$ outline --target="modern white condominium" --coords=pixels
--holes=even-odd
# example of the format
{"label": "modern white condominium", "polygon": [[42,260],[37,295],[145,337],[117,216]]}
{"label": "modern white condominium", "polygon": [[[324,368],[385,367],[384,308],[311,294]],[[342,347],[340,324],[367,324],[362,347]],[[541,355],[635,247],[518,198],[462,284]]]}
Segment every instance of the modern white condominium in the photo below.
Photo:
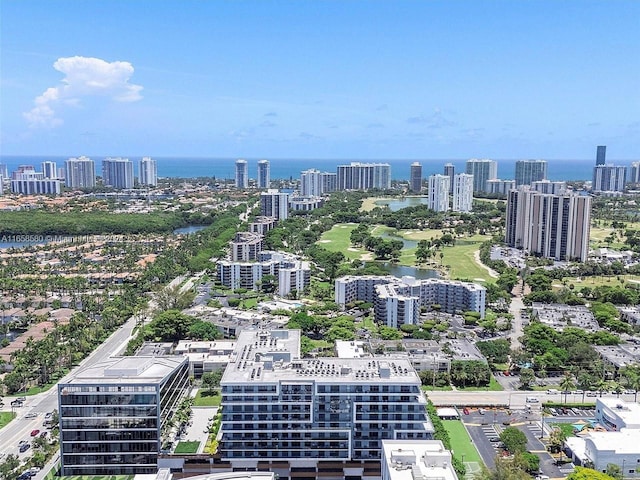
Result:
{"label": "modern white condominium", "polygon": [[486,192],[487,188],[486,181],[497,178],[497,162],[489,159],[471,159],[466,162],[466,171],[465,173],[473,175],[474,179],[474,183],[473,192]]}
{"label": "modern white condominium", "polygon": [[274,217],[278,220],[284,220],[288,218],[288,210],[289,212],[288,204],[289,194],[285,192],[281,192],[276,189],[270,189],[266,192],[262,192],[260,196],[260,216]]}
{"label": "modern white condominium", "polygon": [[234,469],[256,470],[259,464],[281,476],[289,477],[296,469],[305,468],[305,478],[348,478],[353,474],[363,479],[379,477],[383,439],[432,439],[433,428],[426,414],[426,400],[421,390],[421,381],[408,359],[381,360],[369,358],[300,358],[300,330],[242,330],[238,336],[234,361],[228,364],[221,381],[222,401],[222,421],[218,455]]}
{"label": "modern white condominium", "polygon": [[247,232],[237,232],[233,241],[230,242],[230,259],[233,261],[249,261],[258,259],[258,255],[263,249],[263,235],[257,233]]}
{"label": "modern white condominium", "polygon": [[443,175],[437,174],[428,177],[428,208],[429,208],[435,211],[443,212],[449,210],[449,197],[450,177]]}
{"label": "modern white condominium", "polygon": [[596,165],[593,170],[592,192],[623,192],[625,187],[626,177],[626,172],[627,170],[625,166],[605,165]]}
{"label": "modern white condominium", "polygon": [[139,167],[139,181],[140,185],[147,186],[157,186],[157,162],[149,157],[144,157],[140,160]]}
{"label": "modern white condominium", "polygon": [[544,160],[517,160],[515,167],[515,178],[516,186],[525,185],[529,185],[534,181],[546,180],[547,176],[547,162]]}
{"label": "modern white condominium", "polygon": [[640,183],[640,162],[632,162],[629,169],[629,175],[627,181],[629,183]]}
{"label": "modern white condominium", "polygon": [[540,180],[542,181],[535,181],[531,183],[532,189],[546,194],[556,194],[556,195],[565,193],[567,190],[566,182],[560,181]]}
{"label": "modern white condominium", "polygon": [[96,183],[95,162],[87,157],[82,156],[78,158],[70,158],[65,161],[65,183],[68,188],[94,188]]}
{"label": "modern white condominium", "polygon": [[110,158],[110,157],[103,160],[102,165],[102,181],[104,186],[120,189],[132,189],[134,185],[134,175],[133,162],[125,158]]}
{"label": "modern white condominium", "polygon": [[410,179],[409,186],[411,191],[419,193],[422,189],[422,165],[418,162],[413,162],[410,167]]}
{"label": "modern white condominium", "polygon": [[44,179],[58,179],[58,172],[56,162],[52,161],[46,161],[42,163],[42,171]]}
{"label": "modern white condominium", "polygon": [[268,160],[259,160],[258,163],[257,188],[264,189],[268,189],[270,186],[270,164]]}
{"label": "modern white condominium", "polygon": [[300,183],[300,194],[304,197],[320,196],[324,194],[323,173],[316,169],[309,169],[301,172]]}
{"label": "modern white condominium", "polygon": [[337,187],[338,191],[347,190],[387,189],[391,187],[391,182],[390,165],[387,163],[378,163],[372,164],[356,162],[346,165],[339,165],[337,168]]}
{"label": "modern white condominium", "polygon": [[515,180],[490,179],[486,183],[487,193],[491,194],[502,195],[506,196],[510,189],[515,188],[516,184]]}
{"label": "modern white condominium", "polygon": [[524,251],[559,260],[573,260],[586,261],[588,254],[591,207],[591,197],[585,195],[571,194],[554,195],[541,193],[524,186],[508,193],[505,243],[509,246],[523,249]]}
{"label": "modern white condominium", "polygon": [[469,212],[472,210],[473,202],[473,176],[468,174],[463,174],[454,175],[453,182],[453,211],[460,212]]}
{"label": "modern white condominium", "polygon": [[34,167],[30,165],[20,165],[17,170],[12,173],[11,188],[12,193],[26,195],[34,195],[38,194],[51,195],[57,195],[61,193],[61,181],[54,179],[46,179],[42,172],[36,172]]}
{"label": "modern white condominium", "polygon": [[417,280],[412,277],[406,276],[401,279],[389,276],[347,276],[336,279],[335,286],[335,301],[343,307],[347,304],[358,300],[373,303],[376,321],[381,322],[391,327],[398,327],[403,324],[416,324],[419,319],[419,309],[423,306],[428,307],[437,303],[446,313],[455,313],[459,311],[477,311],[483,318],[485,311],[486,289],[480,285],[468,282],[453,281],[436,279],[427,279]]}
{"label": "modern white condominium", "polygon": [[248,182],[249,178],[248,171],[248,165],[247,161],[242,159],[238,159],[235,163],[235,187],[239,189],[244,189],[248,188]]}

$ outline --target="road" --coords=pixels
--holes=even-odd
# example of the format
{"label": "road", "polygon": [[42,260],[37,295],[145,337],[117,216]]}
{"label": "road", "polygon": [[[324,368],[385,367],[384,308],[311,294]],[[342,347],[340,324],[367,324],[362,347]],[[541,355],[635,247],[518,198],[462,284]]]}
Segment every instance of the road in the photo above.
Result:
{"label": "road", "polygon": [[[30,443],[34,439],[30,436],[30,432],[36,429],[45,430],[43,426],[44,414],[58,408],[57,385],[47,391],[33,396],[27,396],[23,406],[14,409],[18,416],[2,429],[0,437],[0,452],[7,454],[17,454],[22,459],[33,454],[32,449],[20,454],[18,444],[22,439]],[[135,319],[131,318],[115,332],[100,346],[85,359],[71,372],[60,380],[59,383],[66,383],[73,379],[81,369],[92,366],[105,360],[111,356],[120,353],[126,345],[130,337],[135,324]],[[5,402],[5,409],[10,406],[11,397],[6,397]],[[36,418],[25,418],[29,414],[36,414]]]}
{"label": "road", "polygon": [[[565,395],[558,394],[550,395],[543,391],[496,391],[492,392],[432,391],[427,391],[425,395],[437,406],[449,406],[453,405],[458,406],[507,406],[513,409],[524,409],[527,397],[536,397],[541,403],[551,401],[559,403],[565,402]],[[583,400],[583,394],[568,394],[566,401],[569,403],[582,403],[595,404],[596,397],[585,396]],[[634,394],[622,394],[618,397],[623,400],[634,402]],[[619,398],[614,394],[603,394],[603,397],[614,398]]]}

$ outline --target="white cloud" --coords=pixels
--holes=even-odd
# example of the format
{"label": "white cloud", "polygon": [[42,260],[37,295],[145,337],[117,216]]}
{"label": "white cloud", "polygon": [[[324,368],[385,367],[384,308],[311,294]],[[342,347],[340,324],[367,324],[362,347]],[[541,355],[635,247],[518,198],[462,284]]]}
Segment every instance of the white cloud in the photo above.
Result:
{"label": "white cloud", "polygon": [[75,56],[75,57],[60,58],[52,65],[55,69],[65,75],[59,86],[51,87],[34,100],[34,108],[23,114],[31,127],[55,127],[60,125],[64,122],[56,115],[56,110],[61,104],[80,105],[82,97],[106,97],[118,102],[133,102],[142,99],[140,93],[142,86],[129,83],[130,78],[134,72],[133,66],[128,62],[117,61],[109,62],[96,58]]}

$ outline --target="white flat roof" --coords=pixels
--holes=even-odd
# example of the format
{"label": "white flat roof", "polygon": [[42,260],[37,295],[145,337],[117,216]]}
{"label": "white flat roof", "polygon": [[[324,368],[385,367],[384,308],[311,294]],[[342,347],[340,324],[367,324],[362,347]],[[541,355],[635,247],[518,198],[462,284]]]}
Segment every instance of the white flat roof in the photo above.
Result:
{"label": "white flat roof", "polygon": [[640,455],[640,431],[633,429],[622,429],[621,431],[601,432],[591,431],[584,439],[586,444],[592,443],[596,451],[603,452],[614,452],[615,455],[632,454]]}
{"label": "white flat roof", "polygon": [[[605,397],[596,399],[596,410],[601,403],[610,412],[622,420],[627,428],[640,428],[640,405],[632,402],[627,402],[618,398],[612,398]],[[640,438],[640,432],[637,432],[638,437]]]}
{"label": "white flat roof", "polygon": [[[451,463],[451,452],[445,449],[441,441],[437,440],[382,440],[384,463],[391,480],[414,480],[418,478],[425,480],[459,480]],[[381,475],[385,477],[385,471]]]}
{"label": "white flat roof", "polygon": [[175,356],[167,356],[163,357],[153,356],[145,357],[136,356],[132,357],[113,357],[89,367],[80,370],[68,384],[72,385],[77,384],[109,384],[136,383],[140,384],[151,383],[159,383],[182,364],[188,362],[187,357]]}

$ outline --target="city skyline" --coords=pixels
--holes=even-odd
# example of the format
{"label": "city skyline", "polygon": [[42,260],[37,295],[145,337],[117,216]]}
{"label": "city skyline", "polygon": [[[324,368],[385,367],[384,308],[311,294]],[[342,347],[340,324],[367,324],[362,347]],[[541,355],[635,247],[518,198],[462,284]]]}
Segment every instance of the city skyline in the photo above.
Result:
{"label": "city skyline", "polygon": [[640,95],[636,89],[640,72],[640,41],[635,31],[640,5],[634,1],[444,2],[255,2],[153,2],[89,2],[53,1],[3,2],[1,37],[2,95],[0,113],[3,155],[75,155],[108,155],[116,149],[131,156],[185,155],[248,158],[283,158],[298,157],[374,159],[391,158],[594,158],[594,145],[607,145],[610,159],[637,160],[640,153]]}

